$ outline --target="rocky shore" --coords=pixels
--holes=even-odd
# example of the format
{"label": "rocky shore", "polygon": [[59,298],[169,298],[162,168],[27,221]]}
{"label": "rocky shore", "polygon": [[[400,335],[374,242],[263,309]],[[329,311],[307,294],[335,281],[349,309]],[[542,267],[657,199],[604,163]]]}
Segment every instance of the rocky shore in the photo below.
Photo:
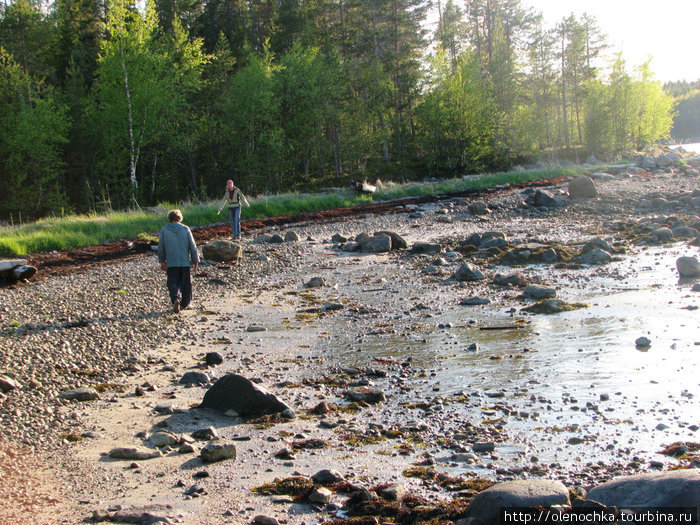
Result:
{"label": "rocky shore", "polygon": [[[578,296],[603,282],[633,280],[640,269],[633,263],[651,249],[667,249],[679,265],[671,275],[685,302],[679,313],[695,341],[681,338],[677,346],[696,344],[698,289],[696,278],[700,200],[697,170],[687,165],[647,171],[627,165],[542,190],[506,190],[486,200],[451,199],[388,216],[369,216],[333,224],[303,224],[245,239],[242,256],[230,262],[203,264],[196,279],[193,307],[177,316],[170,311],[163,276],[152,256],[1,288],[0,421],[0,490],[16,495],[1,522],[70,523],[97,521],[149,522],[148,515],[179,523],[290,523],[341,522],[354,516],[365,524],[386,521],[490,523],[505,483],[508,505],[558,505],[565,509],[619,476],[650,476],[678,488],[679,498],[697,491],[698,446],[691,439],[700,422],[691,410],[693,390],[675,399],[656,399],[653,411],[678,411],[674,431],[648,440],[656,449],[643,454],[631,430],[614,436],[605,430],[626,425],[624,410],[647,409],[641,402],[595,389],[587,402],[576,401],[576,391],[555,401],[545,392],[557,379],[546,370],[528,372],[527,381],[503,380],[501,388],[480,388],[478,378],[449,379],[454,355],[481,355],[479,375],[496,375],[507,365],[544,349],[522,347],[512,335],[512,351],[489,354],[483,342],[464,343],[467,330],[517,334],[537,316],[588,309]],[[197,407],[214,381],[234,372],[264,387],[291,408],[287,414],[252,417]],[[207,444],[223,445],[226,460],[207,462]],[[606,505],[645,506],[640,500],[622,502],[599,492],[596,500]],[[657,344],[658,334],[638,333],[634,338],[642,349]],[[542,500],[517,499],[521,490],[542,495]],[[671,451],[658,457],[663,444]]]}

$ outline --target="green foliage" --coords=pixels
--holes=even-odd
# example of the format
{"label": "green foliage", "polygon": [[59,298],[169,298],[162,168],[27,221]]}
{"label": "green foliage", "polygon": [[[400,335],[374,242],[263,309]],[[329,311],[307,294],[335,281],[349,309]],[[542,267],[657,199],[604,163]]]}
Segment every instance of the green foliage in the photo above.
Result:
{"label": "green foliage", "polygon": [[65,108],[54,99],[51,91],[41,83],[33,82],[0,46],[0,99],[3,109],[0,125],[0,171],[4,185],[3,197],[0,201],[0,214],[19,216],[22,212],[27,217],[48,212],[63,205],[64,199],[57,181],[62,166],[61,147],[66,141],[65,136],[68,124]]}
{"label": "green foliage", "polygon": [[224,120],[229,124],[226,144],[230,157],[223,166],[223,174],[231,174],[240,187],[255,187],[263,191],[280,191],[281,185],[278,177],[281,164],[284,136],[279,126],[280,112],[280,101],[275,92],[277,66],[273,62],[271,54],[260,56],[255,55],[250,58],[249,63],[238,71],[231,80],[231,86],[223,105]]}
{"label": "green foliage", "polygon": [[434,84],[432,88],[424,97],[417,109],[419,135],[429,166],[431,174],[440,174],[458,171],[477,172],[487,167],[489,158],[493,153],[493,139],[496,126],[494,106],[485,87],[482,82],[478,63],[474,56],[467,52],[458,57],[454,68],[451,67],[444,52],[440,51],[433,60],[433,72]]}
{"label": "green foliage", "polygon": [[[386,181],[410,181],[433,175],[451,177],[484,170],[494,171],[547,155],[551,161],[588,154],[613,155],[652,144],[667,135],[673,110],[645,65],[634,78],[619,64],[609,78],[602,78],[594,65],[606,44],[592,17],[565,17],[554,30],[542,27],[542,18],[516,0],[447,0],[441,5],[434,40],[444,51],[428,61],[427,0],[294,1],[220,0],[169,2],[165,0],[59,0],[45,5],[29,0],[15,0],[0,7],[0,173],[9,188],[0,198],[0,219],[38,217],[54,213],[108,211],[169,201],[218,198],[225,179],[233,178],[246,194],[305,191],[378,177]],[[698,86],[683,82],[666,86],[677,96]],[[693,116],[691,99],[679,108]]]}
{"label": "green foliage", "polygon": [[647,63],[639,68],[637,79],[626,73],[624,60],[619,56],[614,64],[608,84],[598,81],[589,83],[588,88],[586,132],[589,147],[595,154],[618,154],[632,150],[641,150],[659,140],[668,137],[674,114],[673,101],[663,91],[660,83],[651,80]]}

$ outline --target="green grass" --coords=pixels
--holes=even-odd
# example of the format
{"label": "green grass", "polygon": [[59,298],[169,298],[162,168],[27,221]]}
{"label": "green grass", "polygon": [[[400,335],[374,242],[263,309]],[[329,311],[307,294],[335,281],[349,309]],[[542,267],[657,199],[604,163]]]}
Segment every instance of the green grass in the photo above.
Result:
{"label": "green grass", "polygon": [[[183,211],[185,225],[202,226],[229,221],[225,210],[219,215],[215,214],[220,202],[212,201],[208,203],[162,203],[153,211],[133,211],[115,212],[105,215],[86,215],[57,218],[47,218],[28,224],[0,228],[0,256],[19,256],[44,252],[66,250],[120,240],[152,239],[167,221],[167,210],[178,207]],[[479,175],[430,183],[389,184],[371,195],[359,195],[349,190],[343,190],[333,193],[307,194],[287,194],[250,199],[251,207],[243,211],[243,219],[256,219],[276,216],[291,215],[366,204],[375,201],[463,192],[469,190],[490,188],[505,184],[526,182],[562,176],[572,176],[584,170],[560,169]]]}

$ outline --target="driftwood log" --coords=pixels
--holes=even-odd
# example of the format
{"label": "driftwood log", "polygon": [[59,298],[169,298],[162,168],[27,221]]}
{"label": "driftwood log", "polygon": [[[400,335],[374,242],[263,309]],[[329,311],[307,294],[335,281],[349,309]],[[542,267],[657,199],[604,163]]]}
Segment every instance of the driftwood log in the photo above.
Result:
{"label": "driftwood log", "polygon": [[0,279],[19,281],[23,279],[29,279],[36,273],[37,269],[33,266],[27,265],[28,260],[22,259],[18,259],[14,260],[0,260]]}
{"label": "driftwood log", "polygon": [[365,181],[366,182],[354,182],[353,185],[355,191],[362,193],[373,193],[377,190],[376,186],[369,183]]}

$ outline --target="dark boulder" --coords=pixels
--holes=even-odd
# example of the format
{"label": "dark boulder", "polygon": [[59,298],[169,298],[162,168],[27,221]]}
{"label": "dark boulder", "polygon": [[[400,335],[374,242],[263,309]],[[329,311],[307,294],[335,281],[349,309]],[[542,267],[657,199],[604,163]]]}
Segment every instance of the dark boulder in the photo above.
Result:
{"label": "dark boulder", "polygon": [[205,394],[200,407],[217,409],[225,412],[231,410],[236,412],[243,417],[257,417],[270,414],[280,413],[290,409],[290,407],[274,395],[244,377],[237,374],[228,374],[218,380]]}

